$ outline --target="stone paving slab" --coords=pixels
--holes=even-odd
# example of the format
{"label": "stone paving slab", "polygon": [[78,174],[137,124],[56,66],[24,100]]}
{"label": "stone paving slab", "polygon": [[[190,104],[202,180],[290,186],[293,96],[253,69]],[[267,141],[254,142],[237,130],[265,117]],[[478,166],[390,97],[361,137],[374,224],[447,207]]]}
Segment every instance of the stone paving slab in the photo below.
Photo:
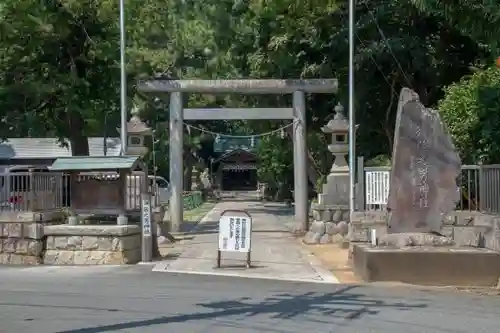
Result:
{"label": "stone paving slab", "polygon": [[[194,238],[185,244],[179,256],[174,260],[166,260],[158,263],[152,271],[163,272],[229,276],[281,280],[326,283],[338,283],[337,278],[321,266],[320,262],[311,254],[299,245],[294,237],[287,231],[286,222],[291,220],[291,216],[285,213],[286,209],[276,205],[251,202],[224,202],[216,205],[212,211],[204,218],[193,232]],[[245,266],[246,254],[242,253],[222,253],[221,269],[216,267],[217,250],[218,244],[217,223],[221,212],[226,209],[239,209],[246,210],[251,214],[253,223],[251,262],[252,267],[248,270]],[[276,214],[271,215],[268,211]]]}

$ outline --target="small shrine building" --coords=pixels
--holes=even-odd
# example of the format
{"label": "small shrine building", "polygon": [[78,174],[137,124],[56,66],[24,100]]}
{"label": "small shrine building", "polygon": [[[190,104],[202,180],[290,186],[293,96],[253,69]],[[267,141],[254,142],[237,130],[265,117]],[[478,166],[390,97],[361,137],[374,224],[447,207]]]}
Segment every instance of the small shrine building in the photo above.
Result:
{"label": "small shrine building", "polygon": [[257,138],[253,137],[249,138],[217,137],[214,143],[214,150],[219,156],[212,161],[212,173],[214,182],[221,191],[253,191],[258,189],[258,177],[257,173],[259,164],[259,159],[255,151],[257,146]]}

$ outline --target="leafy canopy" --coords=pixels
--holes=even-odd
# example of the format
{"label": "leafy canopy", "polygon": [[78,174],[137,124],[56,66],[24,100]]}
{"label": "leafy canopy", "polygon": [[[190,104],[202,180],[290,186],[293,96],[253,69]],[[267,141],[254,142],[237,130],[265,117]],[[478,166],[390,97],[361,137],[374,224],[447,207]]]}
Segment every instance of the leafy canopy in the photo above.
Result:
{"label": "leafy canopy", "polygon": [[465,77],[457,83],[451,85],[445,89],[445,97],[439,102],[439,110],[448,127],[464,163],[500,163],[500,70],[494,66]]}

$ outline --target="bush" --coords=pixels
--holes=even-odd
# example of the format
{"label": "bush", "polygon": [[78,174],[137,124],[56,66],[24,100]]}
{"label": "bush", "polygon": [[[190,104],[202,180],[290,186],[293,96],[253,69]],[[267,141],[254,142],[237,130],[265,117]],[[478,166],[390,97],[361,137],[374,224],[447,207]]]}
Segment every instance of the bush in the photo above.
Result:
{"label": "bush", "polygon": [[452,136],[464,164],[480,163],[500,163],[500,70],[494,66],[477,72],[470,76],[464,77],[461,81],[450,86],[445,89],[445,96],[439,103],[439,111]]}

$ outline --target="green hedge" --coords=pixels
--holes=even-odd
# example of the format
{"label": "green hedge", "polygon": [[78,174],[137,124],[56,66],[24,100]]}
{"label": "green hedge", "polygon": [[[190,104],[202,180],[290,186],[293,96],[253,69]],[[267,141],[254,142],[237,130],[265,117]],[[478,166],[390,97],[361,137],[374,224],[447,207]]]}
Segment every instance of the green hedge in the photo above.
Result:
{"label": "green hedge", "polygon": [[184,210],[191,210],[198,207],[202,205],[203,202],[202,197],[202,192],[200,191],[193,191],[195,192],[191,192],[184,195],[183,200]]}

